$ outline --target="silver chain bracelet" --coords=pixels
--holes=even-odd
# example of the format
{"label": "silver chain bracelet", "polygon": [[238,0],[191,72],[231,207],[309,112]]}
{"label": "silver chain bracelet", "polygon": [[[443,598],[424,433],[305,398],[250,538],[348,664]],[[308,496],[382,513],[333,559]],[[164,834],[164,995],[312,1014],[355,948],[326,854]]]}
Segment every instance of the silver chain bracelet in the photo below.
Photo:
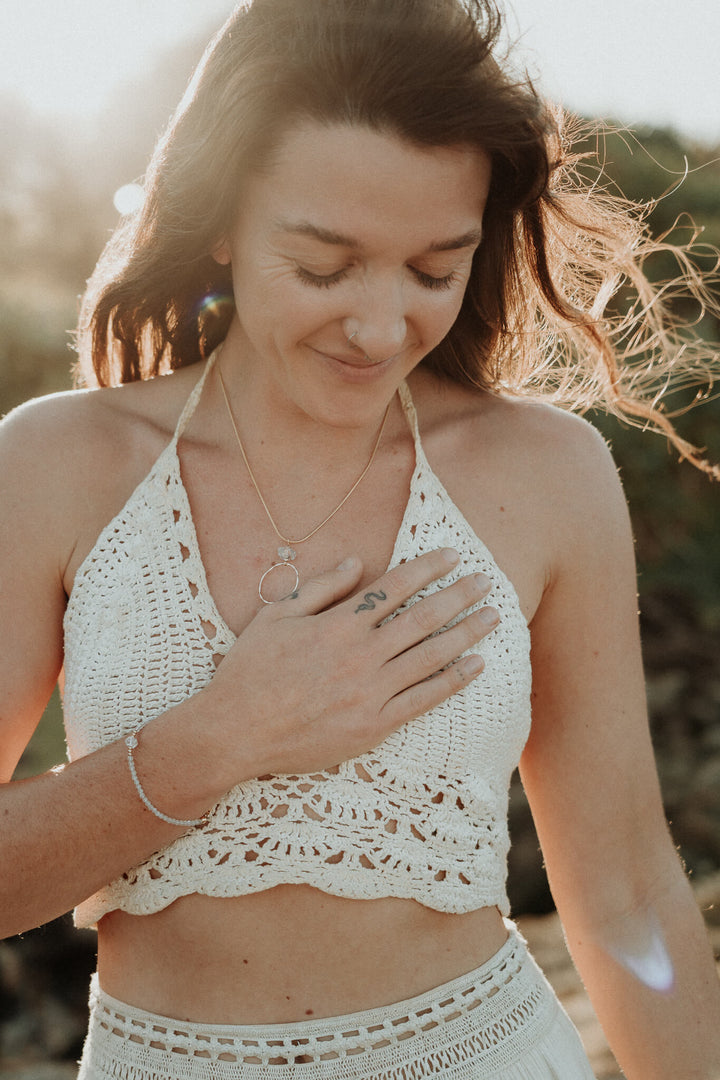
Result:
{"label": "silver chain bracelet", "polygon": [[137,731],[127,736],[124,741],[128,751],[128,764],[133,781],[138,794],[145,806],[158,818],[171,825],[189,827],[207,824],[210,814],[209,812],[199,819],[192,819],[186,820],[174,818],[165,814],[154,806],[146,794],[139,780],[134,760],[133,752],[138,746],[138,732],[142,729],[137,729]]}

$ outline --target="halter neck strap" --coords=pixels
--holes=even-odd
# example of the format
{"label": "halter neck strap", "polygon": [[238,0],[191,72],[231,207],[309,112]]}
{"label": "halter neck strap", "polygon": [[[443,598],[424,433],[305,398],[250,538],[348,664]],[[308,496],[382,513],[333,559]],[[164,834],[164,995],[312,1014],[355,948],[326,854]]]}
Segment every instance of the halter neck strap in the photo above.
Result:
{"label": "halter neck strap", "polygon": [[219,353],[219,348],[214,350],[207,360],[203,371],[188,398],[178,420],[174,433],[172,441],[175,445],[183,433],[197,406],[204,386],[207,378],[214,365]]}
{"label": "halter neck strap", "polygon": [[410,390],[405,380],[398,386],[398,392],[403,411],[414,440],[416,455],[416,460],[419,460],[419,456],[422,452],[417,414]]}
{"label": "halter neck strap", "polygon": [[[184,431],[196,409],[206,381],[219,356],[220,348],[218,346],[208,358],[202,373],[190,394],[179,417],[174,433],[172,443],[176,444]],[[422,451],[417,415],[410,390],[404,379],[398,388],[399,397],[403,411],[414,440],[416,455]]]}

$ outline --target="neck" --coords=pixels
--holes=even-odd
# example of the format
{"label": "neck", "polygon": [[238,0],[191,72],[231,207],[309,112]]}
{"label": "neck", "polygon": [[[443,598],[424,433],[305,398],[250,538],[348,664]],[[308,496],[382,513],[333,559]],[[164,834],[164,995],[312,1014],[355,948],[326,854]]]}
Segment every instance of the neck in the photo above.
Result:
{"label": "neck", "polygon": [[230,410],[246,453],[253,467],[279,460],[314,469],[329,461],[336,472],[357,471],[369,457],[384,419],[387,415],[382,443],[406,429],[406,424],[394,392],[389,396],[353,387],[353,393],[344,394],[321,386],[284,387],[262,360],[256,361],[250,350],[244,353],[235,341],[228,339],[222,349],[211,379],[218,432],[224,432],[223,441],[237,445],[220,385],[220,373],[225,387]]}

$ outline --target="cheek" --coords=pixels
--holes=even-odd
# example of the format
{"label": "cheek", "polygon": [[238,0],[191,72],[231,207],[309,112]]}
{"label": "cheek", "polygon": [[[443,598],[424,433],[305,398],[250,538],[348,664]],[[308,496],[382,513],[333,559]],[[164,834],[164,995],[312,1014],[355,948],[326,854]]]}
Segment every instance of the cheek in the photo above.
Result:
{"label": "cheek", "polygon": [[289,348],[321,332],[327,327],[340,322],[347,313],[348,305],[338,296],[334,296],[332,289],[315,289],[299,283],[296,277],[284,275],[258,290],[258,302],[257,313],[264,326],[266,335],[271,338],[281,347]]}
{"label": "cheek", "polygon": [[459,314],[463,301],[465,289],[438,297],[426,304],[422,310],[422,324],[426,336],[433,339],[433,343],[436,344],[445,337],[454,324]]}
{"label": "cheek", "polygon": [[298,338],[322,329],[330,324],[339,322],[354,310],[353,300],[342,287],[334,286],[327,288],[308,285],[299,280],[293,271],[290,275],[286,275],[279,288],[273,289],[273,295],[279,324],[284,319],[286,326],[278,325],[278,333]]}
{"label": "cheek", "polygon": [[[329,290],[318,290],[297,284],[295,288],[290,288],[283,294],[282,309],[287,323],[286,332],[295,336],[301,336],[343,317],[343,313],[346,307],[334,300]],[[283,332],[280,326],[278,332]]]}
{"label": "cheek", "polygon": [[250,267],[234,266],[233,285],[241,318],[247,329],[254,325],[258,330],[262,326],[266,336],[281,338],[295,334],[298,326],[312,321],[315,311],[320,305],[317,298],[305,295],[311,291],[302,287],[292,269],[270,265],[259,265]]}

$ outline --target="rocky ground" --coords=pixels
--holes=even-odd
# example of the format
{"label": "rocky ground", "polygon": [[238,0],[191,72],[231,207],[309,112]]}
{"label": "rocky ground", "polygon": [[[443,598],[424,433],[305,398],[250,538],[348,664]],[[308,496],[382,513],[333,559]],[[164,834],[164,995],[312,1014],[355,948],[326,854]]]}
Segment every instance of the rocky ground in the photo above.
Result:
{"label": "rocky ground", "polygon": [[[0,1080],[74,1080],[77,1071],[71,1059],[79,1054],[85,1022],[85,1009],[80,994],[68,992],[70,982],[77,981],[78,970],[92,967],[92,938],[63,928],[58,939],[53,962],[43,968],[35,963],[39,955],[35,945],[19,951],[13,943],[0,943],[0,972],[3,990],[0,1002]],[[622,1075],[609,1049],[586,994],[567,952],[558,918],[553,914],[523,917],[517,921],[533,953],[550,980],[580,1032],[598,1080],[622,1080]],[[712,938],[716,956],[720,959],[720,873],[708,878],[695,890]],[[73,980],[68,964],[74,965]],[[31,974],[26,968],[26,964],[32,964]]]}

